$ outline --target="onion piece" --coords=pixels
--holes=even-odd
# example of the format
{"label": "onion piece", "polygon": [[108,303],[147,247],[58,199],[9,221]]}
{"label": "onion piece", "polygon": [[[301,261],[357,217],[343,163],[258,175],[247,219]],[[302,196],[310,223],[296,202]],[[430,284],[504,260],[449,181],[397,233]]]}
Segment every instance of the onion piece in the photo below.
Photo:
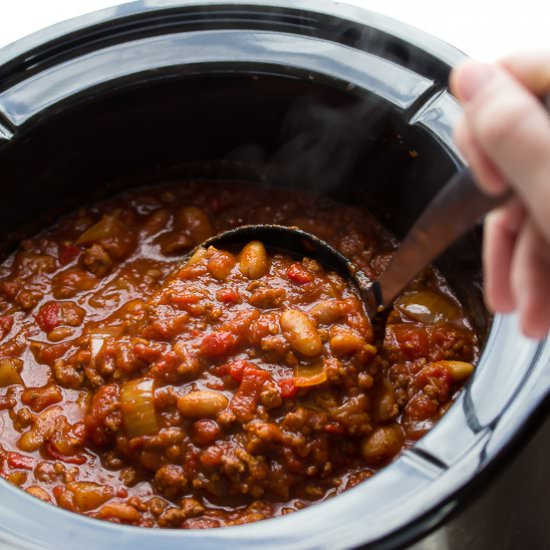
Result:
{"label": "onion piece", "polygon": [[121,409],[123,417],[123,422],[126,434],[131,438],[157,434],[159,430],[154,401],[154,379],[140,378],[135,380],[125,382],[122,386],[120,395],[121,399]]}
{"label": "onion piece", "polygon": [[19,373],[19,371],[23,364],[22,360],[15,358],[5,358],[0,361],[0,387],[4,387],[16,384],[23,384],[23,381]]}
{"label": "onion piece", "polygon": [[90,346],[91,360],[92,364],[95,364],[96,358],[103,346],[105,341],[105,335],[97,334],[92,334],[90,338]]}
{"label": "onion piece", "polygon": [[429,290],[408,292],[399,297],[395,302],[394,307],[401,313],[412,320],[418,322],[425,324],[434,324],[441,321],[450,321],[457,320],[461,315],[460,307],[450,298],[438,292]]}
{"label": "onion piece", "polygon": [[298,387],[306,387],[319,385],[323,383],[328,379],[322,363],[313,365],[297,365],[294,370],[294,384]]}

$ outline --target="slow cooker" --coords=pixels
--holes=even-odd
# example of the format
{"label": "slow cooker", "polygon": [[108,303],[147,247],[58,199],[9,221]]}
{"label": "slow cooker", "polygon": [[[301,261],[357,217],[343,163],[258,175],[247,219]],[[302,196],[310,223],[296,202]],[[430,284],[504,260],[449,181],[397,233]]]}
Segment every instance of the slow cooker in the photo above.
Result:
{"label": "slow cooker", "polygon": [[[332,2],[276,0],[145,0],[110,8],[60,24],[23,39],[0,51],[0,160],[3,196],[0,223],[3,253],[7,253],[24,237],[77,205],[120,188],[189,175],[217,178],[227,177],[311,189],[330,197],[366,206],[397,236],[401,238],[430,198],[463,163],[452,142],[452,128],[460,110],[447,87],[448,70],[463,57],[456,49],[403,24],[367,11]],[[515,316],[488,316],[480,289],[480,228],[449,249],[438,265],[468,305],[486,345],[474,377],[436,428],[375,477],[338,497],[290,515],[243,526],[199,531],[141,529],[92,520],[46,504],[0,480],[0,529],[11,545],[29,548],[221,548],[395,548],[410,544],[442,524],[447,527],[419,544],[421,548],[490,548],[517,547],[518,541],[542,548],[534,494],[539,490],[544,456],[530,445],[534,459],[509,461],[543,419],[550,380],[549,345],[522,338]],[[501,491],[497,500],[506,511],[505,499],[514,494],[531,523],[514,518],[495,521],[472,496],[490,495],[503,477],[516,479],[515,492]]]}

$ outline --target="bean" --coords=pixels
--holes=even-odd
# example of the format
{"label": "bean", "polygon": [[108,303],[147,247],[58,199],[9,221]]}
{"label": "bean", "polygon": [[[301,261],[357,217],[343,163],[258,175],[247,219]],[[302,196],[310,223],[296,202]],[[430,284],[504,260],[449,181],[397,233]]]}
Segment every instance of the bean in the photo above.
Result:
{"label": "bean", "polygon": [[310,309],[309,313],[318,323],[325,324],[333,323],[340,319],[344,314],[342,304],[339,300],[331,299],[329,300],[323,300]]}
{"label": "bean", "polygon": [[221,250],[214,250],[208,262],[208,269],[215,278],[219,280],[225,280],[232,270],[235,265],[236,261],[235,257],[229,252]]}
{"label": "bean", "polygon": [[159,208],[151,213],[147,218],[142,226],[142,230],[145,235],[152,235],[157,233],[167,226],[170,216],[170,212],[165,208]]}
{"label": "bean", "polygon": [[26,490],[26,492],[46,502],[51,502],[51,499],[48,493],[42,488],[38,486],[29,486]]}
{"label": "bean", "polygon": [[214,417],[220,412],[226,408],[228,404],[228,400],[226,396],[219,392],[207,390],[195,390],[183,396],[178,399],[177,407],[183,416],[189,418],[203,418]]}
{"label": "bean", "polygon": [[195,242],[192,237],[182,230],[175,229],[175,230],[166,233],[162,233],[155,238],[154,242],[159,245],[163,254],[168,255],[181,253],[193,247]]}
{"label": "bean", "polygon": [[201,263],[207,256],[207,250],[203,247],[199,247],[187,262],[186,265],[195,265]]}
{"label": "bean", "polygon": [[111,498],[114,492],[113,488],[107,485],[103,485],[93,482],[72,482],[67,484],[66,488],[74,494],[74,502],[78,511],[87,511],[96,508]]}
{"label": "bean", "polygon": [[451,375],[453,381],[457,382],[462,381],[466,379],[471,375],[474,370],[473,364],[467,362],[450,360],[443,360],[438,362],[440,364],[448,368]]}
{"label": "bean", "polygon": [[140,518],[140,514],[138,510],[132,506],[127,504],[114,502],[106,504],[99,509],[97,516],[101,518],[116,518],[123,521],[129,522],[138,521]]}
{"label": "bean", "polygon": [[344,330],[336,333],[330,340],[330,346],[332,351],[337,355],[345,355],[354,353],[362,349],[366,343],[364,338],[358,334],[349,330]]}
{"label": "bean", "polygon": [[320,336],[312,320],[303,312],[296,310],[287,309],[281,315],[280,320],[280,324],[283,334],[289,343],[293,350],[305,356],[312,357],[320,354],[323,348]]}
{"label": "bean", "polygon": [[206,213],[201,209],[195,206],[184,206],[177,212],[176,217],[177,223],[188,231],[195,245],[201,243],[213,234],[214,230],[210,221]]}
{"label": "bean", "polygon": [[369,436],[363,441],[362,448],[362,454],[364,458],[368,463],[376,465],[386,462],[395,456],[400,450],[404,442],[404,438],[402,428],[396,424],[386,426],[382,426],[378,428]]}
{"label": "bean", "polygon": [[48,339],[54,342],[58,342],[65,339],[69,337],[74,333],[73,329],[66,327],[57,327],[50,331],[47,335]]}
{"label": "bean", "polygon": [[263,244],[258,241],[251,241],[242,249],[239,260],[241,273],[250,279],[257,279],[267,274],[270,266],[266,250]]}
{"label": "bean", "polygon": [[371,405],[371,412],[379,422],[386,422],[396,417],[399,412],[399,409],[396,402],[394,388],[390,383],[384,380],[381,385]]}

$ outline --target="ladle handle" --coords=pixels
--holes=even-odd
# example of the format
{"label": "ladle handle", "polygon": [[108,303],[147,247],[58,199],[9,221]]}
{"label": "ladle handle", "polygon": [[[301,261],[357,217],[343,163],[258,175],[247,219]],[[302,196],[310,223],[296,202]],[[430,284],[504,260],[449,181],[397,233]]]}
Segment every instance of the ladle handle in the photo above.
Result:
{"label": "ladle handle", "polygon": [[[477,186],[470,171],[464,168],[453,176],[435,197],[410,230],[387,268],[378,281],[371,285],[367,293],[366,300],[371,314],[389,305],[409,281],[424,267],[433,261],[451,244],[474,226],[483,215],[507,201],[512,196],[511,192],[497,197],[485,195]],[[541,99],[544,106],[550,114],[550,93]]]}
{"label": "ladle handle", "polygon": [[385,271],[377,282],[378,306],[384,307],[390,304],[408,282],[423,268],[434,260],[451,244],[473,227],[483,215],[507,201],[511,197],[511,192],[497,197],[484,194],[476,184],[469,169],[462,169],[453,176],[434,198],[412,227]]}

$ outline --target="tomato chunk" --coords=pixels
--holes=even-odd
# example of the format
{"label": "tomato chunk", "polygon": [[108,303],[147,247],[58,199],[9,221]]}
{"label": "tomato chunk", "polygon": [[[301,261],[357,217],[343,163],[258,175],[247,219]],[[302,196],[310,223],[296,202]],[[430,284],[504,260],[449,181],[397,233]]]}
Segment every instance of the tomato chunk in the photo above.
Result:
{"label": "tomato chunk", "polygon": [[303,284],[308,283],[313,281],[314,277],[311,273],[306,270],[301,264],[297,263],[293,263],[287,270],[287,275],[290,280],[299,284]]}
{"label": "tomato chunk", "polygon": [[289,377],[291,378],[282,379],[278,381],[279,389],[282,398],[293,398],[297,393],[298,389],[296,385],[293,377]]}
{"label": "tomato chunk", "polygon": [[37,323],[42,330],[47,333],[51,332],[55,328],[61,323],[60,314],[60,310],[58,302],[48,302],[41,307],[36,317]]}
{"label": "tomato chunk", "polygon": [[413,325],[405,324],[388,324],[386,330],[384,344],[384,348],[390,352],[390,356],[392,360],[412,360],[428,356],[429,350],[429,341],[428,334],[425,328]]}
{"label": "tomato chunk", "polygon": [[254,366],[247,365],[243,370],[241,383],[231,402],[231,408],[241,421],[246,421],[252,418],[254,412],[259,401],[260,393],[265,382],[270,377],[269,373]]}
{"label": "tomato chunk", "polygon": [[229,354],[235,347],[238,339],[236,335],[228,331],[220,331],[218,332],[214,332],[205,336],[201,343],[200,348],[201,355],[214,358],[220,358]]}

